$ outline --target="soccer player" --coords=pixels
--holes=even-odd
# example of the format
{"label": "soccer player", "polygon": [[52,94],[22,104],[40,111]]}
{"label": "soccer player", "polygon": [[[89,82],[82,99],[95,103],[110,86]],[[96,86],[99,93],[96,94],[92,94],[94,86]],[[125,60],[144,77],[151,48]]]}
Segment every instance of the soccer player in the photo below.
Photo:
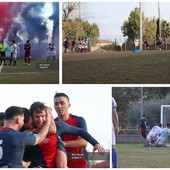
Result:
{"label": "soccer player", "polygon": [[146,138],[147,134],[147,127],[149,123],[148,122],[147,117],[146,119],[146,114],[143,114],[141,120],[140,118],[140,123],[138,127],[140,127],[140,132],[142,135],[146,143],[147,142],[148,142]]}
{"label": "soccer player", "polygon": [[3,127],[4,123],[4,112],[0,112],[0,127]]}
{"label": "soccer player", "polygon": [[170,123],[167,123],[166,127],[161,130],[160,135],[157,140],[156,143],[156,145],[154,146],[159,147],[166,147],[165,142],[165,141],[168,135],[169,137],[170,135],[170,128],[169,130],[170,126]]}
{"label": "soccer player", "polygon": [[[73,126],[81,128],[87,131],[87,128],[85,120],[83,117],[76,116],[69,113],[69,108],[71,105],[69,101],[69,97],[64,93],[56,93],[54,97],[54,106],[55,110],[57,113],[58,117],[53,120],[58,121],[63,121],[68,124]],[[84,154],[83,153],[85,152],[83,151],[87,145],[87,141],[83,139],[78,136],[72,135],[66,135],[68,134],[64,135],[60,138],[64,141],[64,145],[68,155],[72,153]],[[71,168],[88,168],[88,165],[85,159],[81,159],[83,160],[68,160],[68,167]]]}
{"label": "soccer player", "polygon": [[51,60],[52,52],[52,44],[50,42],[47,48],[46,47],[47,53],[47,61],[50,61]]}
{"label": "soccer player", "polygon": [[159,133],[160,133],[162,129],[161,130],[162,124],[158,124],[160,125],[158,127],[157,125],[152,128],[146,138],[147,142],[146,144],[145,142],[145,146],[147,147],[152,146],[150,145],[154,142],[152,141],[156,141]]}
{"label": "soccer player", "polygon": [[5,61],[7,61],[5,59],[6,55],[5,57],[6,44],[5,46],[4,41],[2,41],[0,45],[0,60],[2,65],[2,61],[4,61],[4,65],[6,65]]}
{"label": "soccer player", "polygon": [[30,65],[31,51],[31,45],[28,39],[24,45],[25,55],[25,64]]}
{"label": "soccer player", "polygon": [[[79,135],[84,138],[94,146],[93,152],[94,151],[98,149],[99,153],[103,153],[104,149],[92,136],[82,129],[74,127],[72,127],[67,124],[63,122],[56,122],[52,121],[49,129],[48,134],[45,140],[47,142],[42,142],[39,144],[31,148],[27,149],[25,155],[24,160],[31,161],[31,163],[30,167],[37,167],[50,168],[59,167],[59,164],[55,165],[55,162],[58,163],[55,159],[56,157],[60,159],[61,159],[62,168],[67,166],[67,161],[63,160],[64,158],[62,154],[58,155],[58,151],[56,156],[56,149],[58,141],[57,139],[56,132],[58,136],[59,135],[62,135],[66,133],[68,134]],[[50,110],[43,103],[39,102],[36,102],[32,104],[30,109],[32,113],[32,118],[30,115],[30,119],[33,118],[33,122],[27,119],[27,127],[31,127],[35,134],[37,132],[36,131],[40,130],[42,126],[45,121],[44,116],[44,112],[46,109]],[[25,112],[27,114],[27,118],[28,118],[30,114]],[[32,128],[32,124],[34,121],[34,128]],[[62,148],[58,148],[63,151],[64,149]],[[62,156],[61,158],[58,156]],[[62,162],[66,162],[65,164]],[[29,121],[29,126],[28,124]]]}
{"label": "soccer player", "polygon": [[0,129],[0,167],[3,168],[22,168],[22,162],[25,146],[31,145],[35,145],[44,140],[44,139],[47,134],[49,128],[50,122],[50,117],[48,113],[47,112],[45,116],[47,120],[44,126],[38,134],[37,136],[31,135],[27,132],[19,132],[20,128],[23,126],[24,122],[24,115],[22,107],[12,106],[5,111],[5,120],[3,128]]}
{"label": "soccer player", "polygon": [[114,98],[112,98],[112,164],[114,165],[111,165],[115,168],[119,167],[118,166],[117,159],[117,155],[115,147],[116,144],[115,133],[118,133],[119,131],[119,120],[116,108],[117,108],[117,104]]}
{"label": "soccer player", "polygon": [[54,44],[52,44],[52,53],[51,51],[52,56],[52,60],[55,61],[56,55],[56,49]]}
{"label": "soccer player", "polygon": [[16,43],[15,44],[15,40],[13,40],[12,43],[11,47],[13,48],[13,52],[12,50],[11,55],[9,66],[10,65],[12,64],[12,60],[14,60],[13,66],[16,66],[17,53],[18,49],[17,50],[18,47]]}

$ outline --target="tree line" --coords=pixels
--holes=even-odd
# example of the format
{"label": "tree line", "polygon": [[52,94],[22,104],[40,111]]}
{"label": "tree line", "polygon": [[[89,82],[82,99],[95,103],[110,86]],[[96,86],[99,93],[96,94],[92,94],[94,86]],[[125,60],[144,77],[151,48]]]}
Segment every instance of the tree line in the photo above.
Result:
{"label": "tree line", "polygon": [[[139,39],[140,29],[140,9],[138,8],[136,8],[130,12],[128,19],[124,21],[123,25],[121,28],[121,30],[123,34],[123,36],[126,36],[129,43],[133,43],[135,38]],[[159,19],[158,19],[155,17],[150,18],[146,17],[145,16],[144,12],[142,12],[143,34],[143,39],[147,40],[149,44],[154,44],[156,40],[156,35],[160,34],[159,33]],[[163,42],[170,40],[170,23],[165,20],[162,19],[161,22],[161,37]]]}
{"label": "tree line", "polygon": [[81,18],[83,12],[84,4],[85,3],[75,2],[66,2],[62,4],[63,15],[62,22],[62,27],[63,37],[76,38],[81,38],[96,37],[94,38],[98,39],[100,33],[99,32],[99,28],[97,24],[95,23],[90,24],[88,21]]}
{"label": "tree line", "polygon": [[[144,87],[143,89],[140,87],[113,87],[112,90],[112,95],[115,99],[118,105],[117,111],[118,111],[121,129],[136,128],[137,124],[138,124],[141,116],[141,114],[146,113],[148,119],[150,123],[149,126],[152,127],[157,124],[160,123],[160,113],[161,105],[170,105],[169,100],[170,102],[170,88],[168,87]],[[141,101],[143,104],[143,113],[141,113]],[[170,121],[170,117],[169,115],[166,121]],[[141,93],[141,90],[143,90],[143,93]],[[170,110],[168,112],[170,116],[170,111]]]}

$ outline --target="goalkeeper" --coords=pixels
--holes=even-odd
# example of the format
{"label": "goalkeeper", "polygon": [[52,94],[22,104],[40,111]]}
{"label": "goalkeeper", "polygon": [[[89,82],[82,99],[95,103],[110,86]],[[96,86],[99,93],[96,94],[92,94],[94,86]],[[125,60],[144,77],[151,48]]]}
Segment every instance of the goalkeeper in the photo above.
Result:
{"label": "goalkeeper", "polygon": [[146,147],[148,147],[152,145],[152,143],[156,141],[158,137],[158,134],[161,132],[162,128],[161,130],[162,124],[160,124],[155,126],[150,130],[150,131],[146,138],[147,142],[145,144]]}
{"label": "goalkeeper", "polygon": [[170,123],[167,123],[166,127],[162,129],[158,138],[156,142],[156,145],[154,146],[159,147],[166,147],[165,142],[165,141],[168,135],[169,137],[170,135],[170,131],[169,126],[170,128]]}

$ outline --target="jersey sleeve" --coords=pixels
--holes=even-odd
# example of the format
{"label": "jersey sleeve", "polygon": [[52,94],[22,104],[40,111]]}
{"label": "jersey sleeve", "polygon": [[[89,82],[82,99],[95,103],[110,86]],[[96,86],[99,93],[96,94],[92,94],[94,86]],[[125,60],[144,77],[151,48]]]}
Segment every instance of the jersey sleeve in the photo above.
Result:
{"label": "jersey sleeve", "polygon": [[85,119],[83,117],[79,117],[77,118],[78,122],[78,127],[83,129],[87,131],[87,125]]}
{"label": "jersey sleeve", "polygon": [[112,109],[117,108],[117,104],[114,98],[112,96]]}
{"label": "jersey sleeve", "polygon": [[21,132],[25,146],[33,146],[35,144],[36,140],[36,136],[33,134],[31,134],[27,132]]}
{"label": "jersey sleeve", "polygon": [[95,146],[93,145],[99,144],[97,140],[96,140],[85,130],[81,128],[72,126],[64,122],[60,121],[56,121],[55,123],[57,128],[57,135],[69,134],[79,136],[86,140],[87,141],[92,145]]}

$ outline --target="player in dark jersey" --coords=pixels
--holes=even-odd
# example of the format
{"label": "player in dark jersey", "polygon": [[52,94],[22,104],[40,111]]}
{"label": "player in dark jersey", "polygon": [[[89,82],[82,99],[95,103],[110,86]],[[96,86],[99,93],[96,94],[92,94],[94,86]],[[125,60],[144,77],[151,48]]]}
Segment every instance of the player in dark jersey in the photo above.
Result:
{"label": "player in dark jersey", "polygon": [[38,144],[39,142],[43,141],[48,131],[50,123],[50,119],[51,119],[48,113],[46,113],[46,118],[47,120],[42,129],[38,134],[39,135],[35,136],[34,135],[27,132],[19,132],[20,128],[23,126],[24,122],[24,115],[22,107],[12,106],[5,111],[5,120],[3,128],[0,128],[0,167],[3,168],[22,168],[22,162],[25,146]]}
{"label": "player in dark jersey", "polygon": [[[55,166],[55,157],[59,158],[59,155],[56,156],[56,148],[58,140],[57,141],[56,130],[56,126],[57,128],[57,135],[62,135],[66,133],[69,134],[78,135],[84,138],[90,143],[94,146],[94,150],[98,150],[100,153],[104,152],[104,148],[100,145],[99,144],[92,136],[82,129],[74,127],[72,127],[69,125],[63,122],[57,122],[59,121],[55,122],[51,122],[51,126],[50,126],[48,134],[45,140],[47,141],[45,142],[41,142],[44,144],[38,144],[38,145],[28,149],[26,151],[24,160],[31,161],[31,166],[29,167],[39,167],[48,168],[46,167],[54,168]],[[31,109],[33,116],[34,123],[37,128],[33,128],[35,133],[35,129],[38,130],[38,128],[41,128],[40,123],[41,125],[41,122],[38,117],[39,116],[37,115],[42,116],[43,109],[44,110],[48,108],[42,103],[40,102],[36,102],[32,104]],[[65,167],[68,165],[62,165]],[[31,119],[32,119],[31,115],[30,118]],[[33,122],[31,121],[27,120],[30,122]],[[28,126],[31,127],[31,125]],[[51,139],[49,137],[50,135]]]}
{"label": "player in dark jersey", "polygon": [[140,128],[140,132],[145,140],[147,142],[148,142],[146,138],[147,136],[147,128],[148,124],[149,124],[147,119],[146,118],[146,114],[143,114],[141,120],[140,118],[140,123],[138,127]]}
{"label": "player in dark jersey", "polygon": [[4,123],[4,112],[0,112],[0,127],[3,127]]}
{"label": "player in dark jersey", "polygon": [[28,39],[24,45],[25,55],[25,64],[26,64],[30,65],[31,53],[31,45],[29,41]]}
{"label": "player in dark jersey", "polygon": [[[58,118],[55,119],[55,121],[63,121],[68,124],[73,126],[78,127],[87,131],[87,127],[84,118],[74,115],[70,114],[68,110],[70,106],[69,99],[69,98],[66,94],[62,93],[56,93],[54,97],[54,107],[58,115]],[[87,141],[86,141],[78,136],[80,135],[73,135],[63,134],[65,135],[60,135],[62,140],[64,141],[64,145],[67,152],[67,157],[71,157],[70,156],[71,153],[84,154],[83,151],[87,145]],[[85,159],[78,160],[72,159],[68,159],[68,163],[67,163],[69,168],[87,168],[88,166],[88,165]]]}

